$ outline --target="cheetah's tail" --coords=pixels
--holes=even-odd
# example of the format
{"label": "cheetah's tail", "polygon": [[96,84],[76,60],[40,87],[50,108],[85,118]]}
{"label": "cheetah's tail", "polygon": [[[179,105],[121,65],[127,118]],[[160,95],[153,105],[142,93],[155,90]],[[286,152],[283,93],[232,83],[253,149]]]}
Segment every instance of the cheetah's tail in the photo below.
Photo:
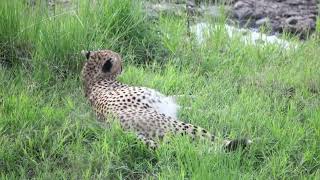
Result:
{"label": "cheetah's tail", "polygon": [[252,142],[251,140],[244,138],[231,140],[223,139],[212,134],[203,128],[193,125],[188,123],[180,122],[175,121],[173,125],[174,125],[175,129],[174,130],[175,133],[179,133],[182,135],[187,135],[192,137],[193,138],[209,139],[212,142],[222,143],[223,147],[226,151],[233,151],[240,148],[244,149],[245,148],[251,144]]}

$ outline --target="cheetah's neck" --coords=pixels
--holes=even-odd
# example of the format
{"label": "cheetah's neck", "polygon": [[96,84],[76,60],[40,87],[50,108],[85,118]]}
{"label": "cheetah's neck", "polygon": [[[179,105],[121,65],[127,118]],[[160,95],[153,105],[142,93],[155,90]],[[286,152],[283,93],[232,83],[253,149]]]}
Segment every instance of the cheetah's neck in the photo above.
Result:
{"label": "cheetah's neck", "polygon": [[115,77],[111,77],[107,78],[98,78],[97,81],[93,82],[87,83],[89,81],[85,81],[84,85],[85,93],[86,97],[87,97],[91,94],[93,90],[97,88],[104,87],[103,89],[107,91],[110,90],[114,90],[116,88],[124,86],[124,85],[116,80]]}

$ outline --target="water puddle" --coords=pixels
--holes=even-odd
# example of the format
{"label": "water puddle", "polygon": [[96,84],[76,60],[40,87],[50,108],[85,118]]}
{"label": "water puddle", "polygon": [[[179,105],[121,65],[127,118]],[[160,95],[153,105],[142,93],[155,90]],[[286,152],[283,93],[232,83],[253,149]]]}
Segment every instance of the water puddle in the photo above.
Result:
{"label": "water puddle", "polygon": [[227,33],[230,38],[237,37],[239,37],[241,41],[247,45],[262,45],[260,46],[271,44],[277,45],[279,48],[283,48],[288,49],[297,47],[297,44],[280,38],[275,35],[269,35],[253,30],[238,28],[228,25],[224,25],[224,28],[220,25],[212,25],[208,23],[202,22],[191,26],[191,32],[195,34],[198,43],[200,44],[204,43],[207,38],[212,34],[212,32],[219,30],[217,29],[225,28],[226,33]]}

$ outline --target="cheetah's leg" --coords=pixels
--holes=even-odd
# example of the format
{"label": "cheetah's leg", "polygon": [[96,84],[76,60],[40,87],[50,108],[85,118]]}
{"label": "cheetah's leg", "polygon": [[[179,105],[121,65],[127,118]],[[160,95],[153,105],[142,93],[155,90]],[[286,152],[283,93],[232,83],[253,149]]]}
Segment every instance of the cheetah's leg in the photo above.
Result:
{"label": "cheetah's leg", "polygon": [[146,145],[150,148],[152,149],[156,149],[158,145],[155,141],[149,138],[147,138],[147,136],[143,133],[138,133],[138,139],[139,139]]}
{"label": "cheetah's leg", "polygon": [[106,120],[105,116],[101,113],[97,112],[95,112],[97,119],[99,122],[105,122]]}
{"label": "cheetah's leg", "polygon": [[109,129],[111,127],[111,123],[108,121],[107,120],[107,119],[103,114],[96,111],[95,114],[98,121],[97,122],[103,127],[107,129]]}

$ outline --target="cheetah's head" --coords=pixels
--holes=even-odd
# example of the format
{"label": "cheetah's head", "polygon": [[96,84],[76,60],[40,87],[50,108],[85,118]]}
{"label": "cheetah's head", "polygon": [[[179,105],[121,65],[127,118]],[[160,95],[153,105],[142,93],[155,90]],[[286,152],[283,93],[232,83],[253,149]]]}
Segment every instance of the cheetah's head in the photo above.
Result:
{"label": "cheetah's head", "polygon": [[121,58],[119,54],[110,50],[99,50],[97,51],[82,51],[81,53],[85,56],[87,60],[83,68],[82,75],[84,76],[85,80],[96,80],[100,78],[105,79],[113,79],[117,77],[122,71],[122,67]]}
{"label": "cheetah's head", "polygon": [[107,79],[112,81],[116,79],[116,78],[122,71],[122,67],[121,58],[119,54],[110,50],[98,50],[96,51],[83,51],[81,52],[86,58],[87,59],[83,67],[82,72],[82,76],[84,83],[86,91],[88,91],[96,82]]}

